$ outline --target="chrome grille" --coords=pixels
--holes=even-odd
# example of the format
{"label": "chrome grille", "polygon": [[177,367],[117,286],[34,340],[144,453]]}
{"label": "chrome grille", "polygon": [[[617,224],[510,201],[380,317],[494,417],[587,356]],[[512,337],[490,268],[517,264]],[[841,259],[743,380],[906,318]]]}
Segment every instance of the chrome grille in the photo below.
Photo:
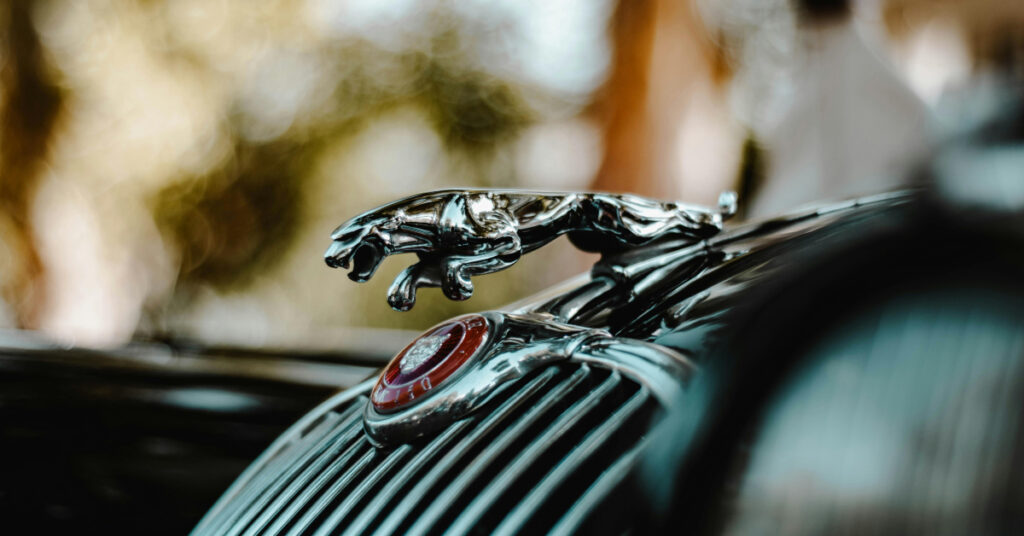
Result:
{"label": "chrome grille", "polygon": [[367,399],[363,395],[327,409],[292,440],[276,446],[230,489],[193,534],[285,534],[294,535],[361,534],[447,534],[573,532],[585,522],[589,513],[621,483],[632,466],[659,404],[648,388],[616,371],[593,364],[573,362],[545,368],[505,387],[486,408],[422,442],[386,449],[373,448],[363,435],[360,416]]}

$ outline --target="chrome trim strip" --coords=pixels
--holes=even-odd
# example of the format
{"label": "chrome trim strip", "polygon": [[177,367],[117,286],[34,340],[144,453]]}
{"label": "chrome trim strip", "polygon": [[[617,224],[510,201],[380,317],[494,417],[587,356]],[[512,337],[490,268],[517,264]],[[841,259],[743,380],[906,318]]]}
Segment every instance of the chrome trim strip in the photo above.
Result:
{"label": "chrome trim strip", "polygon": [[764,228],[787,227],[811,219],[860,208],[883,204],[902,204],[912,200],[919,190],[910,189],[884,193],[841,201],[836,201],[825,203],[816,203],[795,210],[780,217],[770,218],[747,223],[724,231],[708,240],[710,247],[718,247],[734,242],[745,240],[764,232]]}
{"label": "chrome trim strip", "polygon": [[671,407],[683,397],[685,385],[697,370],[697,366],[679,352],[661,345],[633,339],[611,338],[594,342],[572,356],[571,360],[592,363],[602,368],[615,370],[647,388],[665,407]]}
{"label": "chrome trim strip", "polygon": [[596,301],[615,293],[617,283],[609,277],[602,276],[590,279],[588,274],[582,274],[587,277],[577,277],[572,281],[581,281],[577,286],[564,288],[556,295],[545,295],[543,300],[539,299],[532,301],[522,301],[519,306],[508,306],[504,310],[525,314],[548,314],[561,322],[570,322],[583,310]]}
{"label": "chrome trim strip", "polygon": [[506,305],[500,310],[516,313],[542,312],[549,313],[563,321],[567,319],[546,308],[545,304],[562,299],[566,295],[577,291],[591,282],[591,276],[589,272],[584,272],[571,277],[531,295]]}

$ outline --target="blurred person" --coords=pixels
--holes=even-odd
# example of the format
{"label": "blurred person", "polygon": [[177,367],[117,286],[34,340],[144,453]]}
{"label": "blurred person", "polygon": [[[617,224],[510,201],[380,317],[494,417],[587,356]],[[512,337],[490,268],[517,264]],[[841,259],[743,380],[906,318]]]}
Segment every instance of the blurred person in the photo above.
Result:
{"label": "blurred person", "polygon": [[776,123],[766,129],[760,141],[767,150],[766,178],[752,201],[751,215],[762,216],[774,214],[814,201],[852,197],[890,190],[904,185],[907,167],[926,153],[930,118],[926,106],[883,60],[871,50],[853,22],[854,4],[852,0],[800,0],[797,4],[797,50],[792,90]]}
{"label": "blurred person", "polygon": [[[709,204],[719,190],[739,187],[745,194],[740,206],[747,216],[765,217],[817,200],[851,197],[905,186],[906,169],[927,154],[932,117],[925,103],[881,54],[882,43],[872,43],[857,22],[859,4],[849,0],[800,0],[772,2],[667,2],[649,0],[619,4],[611,19],[613,61],[610,77],[590,109],[603,125],[605,156],[590,188],[597,190],[630,192]],[[750,50],[759,47],[786,50]]]}
{"label": "blurred person", "polygon": [[734,188],[739,168],[745,132],[730,110],[726,97],[729,67],[695,1],[643,0],[634,2],[619,1],[610,21],[610,35],[613,45],[611,69],[607,80],[588,110],[601,123],[604,145],[603,160],[589,188],[598,191],[627,192],[664,199],[679,199],[695,203],[714,204],[720,191]]}
{"label": "blurred person", "polygon": [[962,106],[984,106],[987,99],[979,98],[980,94],[1012,88],[1019,93],[1021,81],[1024,77],[1024,4],[1013,0],[980,0],[973,2],[946,0],[924,2],[920,0],[889,0],[883,10],[887,32],[905,48],[923,48],[930,45],[932,56],[918,62],[926,65],[918,70],[933,71],[932,75],[941,78],[942,86],[936,90],[936,104],[943,127],[969,118],[978,111],[963,110]]}

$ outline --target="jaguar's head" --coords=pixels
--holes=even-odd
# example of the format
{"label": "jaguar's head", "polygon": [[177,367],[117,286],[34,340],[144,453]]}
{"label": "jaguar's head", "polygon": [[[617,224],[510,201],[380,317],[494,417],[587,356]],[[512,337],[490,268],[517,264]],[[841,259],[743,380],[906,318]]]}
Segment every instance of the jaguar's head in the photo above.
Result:
{"label": "jaguar's head", "polygon": [[332,242],[325,253],[324,259],[328,266],[348,269],[351,263],[352,270],[348,275],[352,280],[362,282],[370,278],[388,252],[388,244],[393,225],[389,216],[385,216],[368,213],[344,223],[331,234]]}

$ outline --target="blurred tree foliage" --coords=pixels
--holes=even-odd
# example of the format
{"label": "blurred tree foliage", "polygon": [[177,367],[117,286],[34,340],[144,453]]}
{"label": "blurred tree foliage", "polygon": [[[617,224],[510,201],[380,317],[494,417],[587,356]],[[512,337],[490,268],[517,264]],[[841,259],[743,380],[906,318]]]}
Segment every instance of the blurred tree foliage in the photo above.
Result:
{"label": "blurred tree foliage", "polygon": [[[679,2],[668,0],[461,1],[287,0],[0,0],[0,293],[9,311],[0,311],[0,323],[84,335],[104,322],[122,324],[106,333],[120,341],[139,325],[149,333],[219,334],[229,324],[296,332],[346,324],[418,328],[452,314],[498,306],[587,264],[549,247],[521,261],[524,266],[485,278],[470,303],[451,303],[428,291],[410,315],[390,312],[382,297],[400,263],[386,263],[368,286],[356,287],[319,260],[332,226],[359,212],[418,190],[457,186],[592,188],[709,202],[703,196],[735,179],[729,155],[685,152],[683,126],[694,126],[691,138],[732,140],[749,176],[756,175],[754,139],[742,150],[744,129],[722,130],[733,119],[722,95],[739,87],[742,122],[755,123],[780,86],[779,66],[791,50],[796,2],[746,0]],[[1021,3],[991,0],[969,6],[952,0],[886,0],[882,6],[889,32],[897,35],[925,25],[934,5],[965,25],[978,64],[1018,57],[1021,40],[1003,26],[1020,27]],[[575,151],[583,156],[564,160],[585,170],[576,179],[550,184],[524,175],[557,167],[558,159]],[[684,161],[717,159],[725,165],[683,169]],[[824,10],[847,4],[823,0]]]}
{"label": "blurred tree foliage", "polygon": [[[461,177],[479,185],[494,184],[484,171],[497,148],[514,140],[518,131],[536,118],[513,81],[505,80],[474,67],[474,60],[466,55],[475,45],[465,42],[486,37],[448,23],[452,15],[434,11],[437,29],[426,50],[392,52],[360,40],[335,45],[328,55],[346,62],[343,75],[330,79],[332,97],[313,120],[268,142],[246,140],[242,114],[232,117],[233,156],[206,175],[180,179],[157,192],[151,203],[158,226],[181,253],[176,299],[179,307],[185,305],[193,290],[206,284],[229,291],[243,290],[258,276],[272,270],[288,249],[303,221],[302,191],[310,187],[311,166],[325,148],[344,142],[376,117],[398,107],[413,106],[423,110],[442,139],[446,150],[463,155],[482,172]],[[423,317],[436,318],[458,312],[466,306],[447,305],[438,307],[420,306],[421,313],[405,318],[390,315],[385,324],[422,325]],[[381,64],[389,66],[387,77],[378,72]],[[355,186],[356,178],[338,178]]]}
{"label": "blurred tree foliage", "polygon": [[[270,279],[273,293],[295,286],[318,286],[328,269],[318,260],[330,232],[324,221],[339,221],[396,195],[443,185],[513,186],[516,180],[509,153],[523,129],[548,118],[573,116],[583,107],[595,83],[577,89],[553,88],[524,75],[516,57],[523,29],[514,6],[471,6],[436,0],[395,7],[315,1],[247,1],[40,0],[0,2],[0,245],[6,252],[0,276],[2,299],[12,313],[5,323],[37,328],[39,311],[52,316],[82,300],[95,300],[78,308],[69,322],[102,322],[106,314],[92,306],[142,309],[141,321],[150,332],[177,331],[199,301],[215,296],[244,295]],[[380,184],[380,178],[348,175],[352,167],[329,165],[335,155],[350,152],[362,133],[385,117],[413,110],[441,144],[430,173],[409,176],[448,177],[428,184]],[[412,315],[395,315],[363,303],[363,293],[382,303],[387,280],[372,281],[369,291],[348,295],[349,322],[413,328],[463,310],[485,308],[506,301],[522,290],[522,277],[500,275],[503,281],[471,305],[425,300]],[[89,272],[76,266],[84,261],[109,280],[56,285],[53,278]],[[49,183],[43,210],[80,209],[67,217],[39,217],[38,190]],[[48,247],[40,256],[39,224],[52,226],[82,221],[83,229],[47,229]],[[295,299],[298,307],[332,300],[314,287]],[[67,244],[70,256],[50,251],[61,235],[81,238]],[[92,293],[48,299],[43,292],[54,290]],[[51,261],[65,265],[48,276]],[[313,233],[323,238],[313,247],[308,237]],[[391,158],[402,163],[401,146]],[[271,318],[280,312],[262,304]],[[317,304],[305,317],[322,313]],[[120,273],[132,274],[132,280],[118,280]],[[129,311],[121,321],[139,318]]]}
{"label": "blurred tree foliage", "polygon": [[208,175],[174,183],[161,190],[154,200],[154,212],[157,223],[176,245],[180,253],[180,290],[187,291],[191,284],[210,284],[220,287],[234,289],[245,288],[252,280],[252,276],[271,265],[280,258],[289,240],[294,236],[299,218],[299,192],[306,174],[305,166],[309,159],[302,157],[308,148],[296,143],[284,141],[261,144],[238,142],[234,150],[234,157]]}

